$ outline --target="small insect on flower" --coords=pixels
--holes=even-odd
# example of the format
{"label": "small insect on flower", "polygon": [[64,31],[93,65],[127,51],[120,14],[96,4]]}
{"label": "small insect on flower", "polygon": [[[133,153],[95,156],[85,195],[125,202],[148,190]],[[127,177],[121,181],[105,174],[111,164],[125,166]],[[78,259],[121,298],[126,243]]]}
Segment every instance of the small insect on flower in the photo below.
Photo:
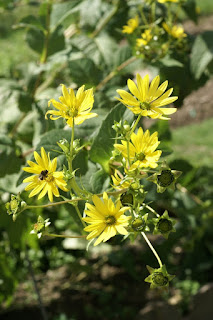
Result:
{"label": "small insect on flower", "polygon": [[107,192],[104,192],[103,197],[103,203],[101,200],[96,194],[92,198],[94,205],[88,203],[86,204],[87,210],[84,210],[88,217],[82,219],[90,225],[83,229],[86,231],[91,233],[87,236],[87,240],[90,240],[94,238],[98,237],[94,245],[95,246],[101,242],[105,242],[118,233],[123,235],[127,235],[128,233],[125,227],[127,227],[129,223],[128,222],[131,217],[129,216],[125,216],[123,213],[129,209],[129,207],[122,207],[121,202],[117,201],[115,206],[112,200],[108,198]]}
{"label": "small insect on flower", "polygon": [[27,172],[36,174],[23,180],[23,182],[31,182],[25,189],[27,191],[32,190],[28,197],[32,197],[39,194],[38,199],[40,199],[48,193],[49,200],[53,203],[53,196],[60,197],[58,189],[59,188],[64,191],[68,191],[66,187],[66,183],[64,179],[63,171],[56,172],[57,162],[57,158],[55,158],[51,161],[48,152],[48,157],[43,147],[41,149],[41,157],[35,150],[34,156],[37,163],[28,160],[29,167],[24,167],[23,170]]}
{"label": "small insect on flower", "polygon": [[129,78],[127,83],[129,89],[132,94],[129,93],[124,90],[117,90],[117,92],[122,98],[116,98],[135,114],[143,116],[147,116],[151,118],[156,119],[168,120],[170,119],[166,116],[174,113],[177,109],[172,107],[168,108],[162,107],[170,104],[179,98],[176,96],[170,97],[173,91],[173,87],[166,91],[168,85],[168,81],[163,82],[159,87],[160,79],[159,75],[155,77],[149,86],[149,75],[147,75],[142,79],[138,73],[136,76],[137,81],[137,85]]}

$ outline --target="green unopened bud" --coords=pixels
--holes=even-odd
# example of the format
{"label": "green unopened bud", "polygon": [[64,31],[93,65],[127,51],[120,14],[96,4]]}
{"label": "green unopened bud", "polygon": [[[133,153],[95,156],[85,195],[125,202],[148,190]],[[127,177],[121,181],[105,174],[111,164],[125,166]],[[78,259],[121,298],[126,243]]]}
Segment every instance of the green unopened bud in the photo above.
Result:
{"label": "green unopened bud", "polygon": [[153,219],[155,226],[153,233],[156,234],[161,234],[167,239],[170,233],[171,232],[175,232],[174,226],[176,222],[174,219],[169,218],[168,212],[166,210],[163,215],[161,217]]}
{"label": "green unopened bud", "polygon": [[120,200],[123,206],[126,206],[133,205],[133,200],[134,202],[133,195],[133,194],[127,191],[128,192],[123,193],[120,197]]}
{"label": "green unopened bud", "polygon": [[171,221],[167,219],[160,219],[157,224],[157,228],[162,234],[165,233],[170,232],[172,230],[173,226]]}
{"label": "green unopened bud", "polygon": [[145,282],[149,282],[150,284],[150,288],[159,288],[168,287],[169,283],[174,277],[174,275],[171,275],[167,272],[166,267],[164,264],[163,266],[157,269],[155,269],[149,266],[147,266],[147,268],[150,274],[145,280]]}
{"label": "green unopened bud", "polygon": [[68,154],[70,150],[70,145],[68,141],[64,138],[65,139],[62,139],[58,142],[57,143],[58,145],[62,150],[65,154]]}
{"label": "green unopened bud", "polygon": [[152,280],[154,284],[158,287],[166,286],[169,282],[169,281],[168,277],[164,276],[163,273],[159,272],[154,272],[152,275]]}
{"label": "green unopened bud", "polygon": [[143,231],[145,229],[146,225],[146,224],[145,220],[141,217],[138,217],[136,218],[132,221],[131,226],[134,231]]}
{"label": "green unopened bud", "polygon": [[157,172],[148,178],[146,179],[153,182],[157,184],[157,192],[162,193],[168,188],[170,188],[174,189],[177,178],[181,175],[181,172],[176,170],[171,170],[165,161],[162,165],[160,171],[161,172]]}
{"label": "green unopened bud", "polygon": [[157,183],[162,187],[168,187],[172,184],[175,179],[175,178],[171,170],[163,170],[162,169],[161,174],[157,175]]}

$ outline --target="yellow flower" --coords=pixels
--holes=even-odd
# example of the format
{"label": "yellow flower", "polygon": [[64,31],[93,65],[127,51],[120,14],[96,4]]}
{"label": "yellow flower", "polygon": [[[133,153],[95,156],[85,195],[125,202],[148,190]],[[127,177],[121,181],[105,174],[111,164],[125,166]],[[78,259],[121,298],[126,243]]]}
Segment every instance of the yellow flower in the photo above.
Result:
{"label": "yellow flower", "polygon": [[[138,168],[148,168],[146,167],[155,168],[158,166],[157,162],[161,155],[162,151],[159,150],[155,151],[160,143],[158,140],[158,133],[154,132],[151,136],[148,129],[144,134],[142,128],[140,127],[136,135],[134,132],[131,135],[131,141],[129,144],[129,156],[131,165],[129,169],[132,170]],[[120,151],[125,159],[128,159],[127,142],[121,139],[121,144],[115,144],[114,147]]]}
{"label": "yellow flower", "polygon": [[170,27],[165,23],[162,24],[164,29],[165,29],[167,33],[171,35],[173,37],[179,39],[183,39],[181,38],[187,37],[186,33],[184,33],[184,28],[181,26],[173,25],[175,26]]}
{"label": "yellow flower", "polygon": [[24,189],[27,191],[32,190],[28,197],[32,197],[40,193],[37,199],[40,199],[48,193],[48,197],[51,202],[53,202],[53,195],[59,198],[59,194],[58,187],[64,191],[68,191],[66,188],[66,183],[64,179],[63,173],[62,171],[56,172],[57,162],[57,158],[55,158],[51,161],[49,157],[49,152],[47,157],[47,155],[43,147],[41,149],[41,157],[35,150],[34,157],[37,163],[31,161],[27,161],[30,167],[24,167],[23,170],[27,172],[36,174],[23,180],[24,183],[29,182],[31,183]]}
{"label": "yellow flower", "polygon": [[54,99],[49,100],[48,105],[52,104],[58,111],[54,110],[51,110],[46,113],[45,118],[47,118],[47,114],[51,114],[50,119],[55,120],[62,117],[66,119],[68,126],[72,127],[73,120],[74,118],[74,123],[78,125],[82,123],[87,119],[92,118],[98,115],[95,113],[90,113],[93,106],[94,101],[93,90],[92,88],[84,91],[84,85],[79,88],[77,92],[76,97],[73,89],[67,89],[62,83],[62,90],[63,96],[59,96],[60,103]]}
{"label": "yellow flower", "polygon": [[180,1],[178,0],[156,0],[160,3],[164,3],[169,2],[177,3]]}
{"label": "yellow flower", "polygon": [[120,173],[117,169],[114,174],[114,177],[112,174],[111,177],[114,185],[113,186],[114,188],[119,190],[129,188],[129,187],[133,181],[133,179],[131,178],[127,180],[124,179],[119,176],[119,172]]}
{"label": "yellow flower", "polygon": [[112,200],[108,198],[107,192],[104,192],[103,197],[103,203],[101,200],[96,194],[92,198],[94,205],[87,203],[86,205],[88,210],[84,210],[88,217],[82,219],[90,225],[83,229],[87,232],[90,232],[88,236],[87,235],[87,240],[90,240],[94,238],[99,237],[94,244],[94,246],[98,245],[101,241],[105,242],[118,233],[125,235],[129,234],[126,229],[124,228],[128,226],[128,220],[132,218],[129,216],[125,216],[124,212],[130,208],[128,207],[121,207],[121,202],[117,200],[116,206]]}
{"label": "yellow flower", "polygon": [[178,109],[174,108],[162,108],[162,106],[165,106],[173,102],[179,98],[175,96],[171,97],[169,96],[172,94],[173,88],[170,89],[165,92],[168,85],[168,81],[163,82],[159,87],[160,79],[159,75],[154,78],[149,87],[149,77],[147,74],[142,80],[141,75],[137,74],[137,85],[130,79],[127,80],[128,87],[132,95],[124,90],[117,90],[117,91],[121,98],[116,98],[120,101],[135,114],[140,114],[143,116],[148,116],[154,119],[159,118],[159,119],[168,120],[169,118],[164,116],[172,114]]}
{"label": "yellow flower", "polygon": [[139,24],[139,20],[138,16],[135,16],[135,18],[130,19],[127,21],[127,25],[123,26],[123,30],[122,31],[123,33],[127,33],[129,34],[133,33],[133,31],[137,28]]}
{"label": "yellow flower", "polygon": [[151,40],[152,39],[151,30],[152,29],[148,29],[144,31],[145,32],[141,34],[141,38],[136,39],[136,43],[138,47],[146,46]]}

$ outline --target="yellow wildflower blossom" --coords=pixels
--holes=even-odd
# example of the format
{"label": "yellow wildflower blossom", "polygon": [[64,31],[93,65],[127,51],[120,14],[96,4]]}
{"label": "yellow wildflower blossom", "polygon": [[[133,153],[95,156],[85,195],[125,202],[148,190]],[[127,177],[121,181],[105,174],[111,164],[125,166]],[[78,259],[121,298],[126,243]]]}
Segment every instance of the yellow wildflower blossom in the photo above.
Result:
{"label": "yellow wildflower blossom", "polygon": [[142,79],[138,73],[136,76],[137,81],[137,85],[129,78],[127,83],[129,89],[132,94],[129,93],[124,90],[117,90],[117,92],[122,98],[116,98],[120,101],[129,109],[135,114],[139,114],[150,117],[154,119],[159,118],[159,119],[168,120],[169,118],[164,116],[172,114],[178,109],[174,108],[161,108],[173,102],[179,98],[175,96],[171,97],[169,96],[172,94],[173,88],[170,89],[165,92],[168,85],[168,81],[163,82],[159,87],[160,79],[159,75],[154,78],[149,87],[149,75],[147,75]]}
{"label": "yellow wildflower blossom", "polygon": [[59,198],[59,194],[58,187],[64,191],[68,191],[66,187],[66,183],[64,179],[63,173],[62,171],[56,172],[57,162],[57,158],[55,158],[51,161],[48,152],[48,157],[43,147],[41,149],[41,157],[35,150],[34,157],[37,163],[28,160],[27,162],[30,167],[24,167],[23,170],[27,172],[36,174],[23,180],[24,183],[29,182],[31,183],[24,189],[27,191],[32,190],[28,197],[32,197],[40,193],[37,199],[40,199],[48,193],[48,197],[51,202],[53,202],[53,195]]}
{"label": "yellow wildflower blossom", "polygon": [[[148,168],[146,167],[155,168],[158,166],[157,162],[161,155],[162,151],[160,150],[155,151],[160,143],[158,140],[158,133],[154,132],[151,136],[148,129],[144,134],[142,128],[140,127],[136,135],[134,132],[131,135],[131,141],[129,144],[129,157],[131,165],[129,169],[132,170],[138,168]],[[121,144],[115,144],[114,147],[120,151],[125,159],[128,159],[127,141],[121,140]]]}
{"label": "yellow wildflower blossom", "polygon": [[121,202],[117,201],[115,206],[112,200],[108,198],[107,192],[103,192],[103,202],[96,194],[92,198],[94,205],[87,203],[85,204],[88,210],[84,210],[88,217],[82,219],[90,225],[84,228],[85,232],[90,232],[87,237],[87,241],[98,237],[98,238],[94,244],[94,246],[98,245],[101,241],[105,242],[118,233],[125,235],[129,234],[126,229],[124,228],[128,226],[128,220],[132,218],[129,216],[125,216],[123,213],[129,209],[129,207],[121,207]]}
{"label": "yellow wildflower blossom", "polygon": [[119,190],[129,188],[129,187],[133,181],[133,179],[131,178],[127,180],[124,179],[119,176],[119,173],[121,173],[117,170],[115,170],[114,177],[112,174],[111,177],[113,182],[113,186],[114,188]]}
{"label": "yellow wildflower blossom", "polygon": [[123,28],[122,32],[125,33],[129,34],[133,33],[136,28],[137,28],[139,24],[139,20],[138,16],[135,16],[135,18],[130,19],[127,21],[127,25],[123,26]]}
{"label": "yellow wildflower blossom", "polygon": [[148,29],[144,31],[145,32],[141,34],[141,38],[136,39],[136,43],[138,47],[146,46],[152,39],[151,29]]}
{"label": "yellow wildflower blossom", "polygon": [[163,22],[163,27],[167,33],[171,35],[173,37],[179,39],[183,39],[181,38],[187,37],[186,33],[184,33],[184,28],[181,26],[173,25],[175,26],[169,27],[168,24],[164,23]]}
{"label": "yellow wildflower blossom", "polygon": [[55,120],[62,117],[66,119],[68,125],[72,128],[73,120],[74,118],[74,123],[78,125],[82,123],[87,119],[92,118],[97,116],[97,113],[90,113],[93,106],[94,101],[93,90],[92,88],[84,91],[84,85],[79,88],[77,92],[76,97],[73,89],[67,89],[62,83],[62,90],[63,96],[59,96],[60,103],[54,99],[49,100],[48,105],[52,104],[58,111],[54,110],[51,110],[46,113],[45,118],[47,118],[47,114],[51,114],[50,119]]}
{"label": "yellow wildflower blossom", "polygon": [[156,0],[160,3],[165,3],[170,2],[177,3],[180,1],[178,0]]}

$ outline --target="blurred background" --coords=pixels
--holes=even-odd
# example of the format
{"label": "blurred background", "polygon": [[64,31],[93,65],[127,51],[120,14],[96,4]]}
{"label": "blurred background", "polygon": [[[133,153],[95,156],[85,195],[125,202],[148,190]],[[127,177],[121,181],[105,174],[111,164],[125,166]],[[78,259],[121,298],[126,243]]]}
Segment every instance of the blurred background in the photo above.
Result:
{"label": "blurred background", "polygon": [[[178,23],[182,23],[188,39],[183,42],[170,39],[164,53],[160,41],[156,47],[148,47],[146,53],[135,48],[135,34],[126,34],[121,31],[127,20],[142,12],[149,19],[149,8],[153,7],[153,1],[85,0],[59,1],[0,0],[0,304],[0,318],[4,320],[17,318],[50,320],[109,319],[141,319],[206,320],[213,319],[213,204],[213,137],[212,133],[213,121],[213,0],[184,0],[179,3],[157,3],[156,16],[159,26],[169,13]],[[12,216],[7,214],[4,204],[10,200],[10,194],[22,193],[22,199],[30,204],[46,202],[28,198],[28,193],[24,192],[22,167],[31,156],[34,149],[40,150],[41,145],[56,149],[56,141],[64,137],[63,120],[47,121],[43,118],[48,108],[47,103],[50,98],[57,98],[61,93],[60,84],[63,83],[75,89],[82,85],[96,88],[94,109],[100,116],[76,129],[76,137],[91,144],[108,112],[116,105],[116,89],[125,87],[128,78],[134,78],[137,71],[142,75],[149,73],[151,78],[158,74],[174,88],[174,94],[179,96],[177,103],[178,110],[169,122],[163,121],[155,123],[143,119],[143,127],[159,131],[160,138],[163,142],[162,149],[171,168],[182,171],[175,190],[157,194],[155,185],[146,182],[147,201],[154,201],[152,205],[160,214],[167,210],[173,218],[177,219],[176,231],[166,240],[160,236],[150,235],[150,239],[171,274],[176,275],[168,291],[150,290],[144,279],[147,275],[146,264],[157,267],[156,259],[143,240],[139,237],[133,243],[118,236],[95,248],[91,247],[86,251],[87,240],[51,238],[38,238],[30,232],[39,215],[51,219],[51,227],[54,233],[79,233],[79,227],[72,215],[73,207],[68,205],[24,212],[13,222]],[[101,192],[109,183],[109,176],[100,166],[92,161],[84,150],[76,161],[80,168],[83,182],[94,193]],[[59,168],[64,163],[59,158]]]}

